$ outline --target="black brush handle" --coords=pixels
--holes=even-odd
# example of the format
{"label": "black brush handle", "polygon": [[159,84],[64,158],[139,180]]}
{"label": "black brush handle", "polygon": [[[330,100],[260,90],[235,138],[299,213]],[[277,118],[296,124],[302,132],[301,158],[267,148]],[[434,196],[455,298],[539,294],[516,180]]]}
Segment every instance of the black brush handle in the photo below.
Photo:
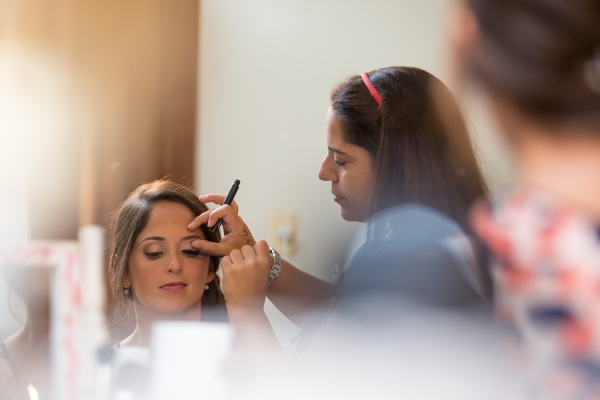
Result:
{"label": "black brush handle", "polygon": [[[240,182],[240,180],[236,179],[232,185],[227,195],[223,204],[224,205],[231,205],[237,192],[239,188]],[[222,224],[222,219],[221,217],[213,227],[209,228],[209,233],[210,231],[213,235],[217,233]]]}

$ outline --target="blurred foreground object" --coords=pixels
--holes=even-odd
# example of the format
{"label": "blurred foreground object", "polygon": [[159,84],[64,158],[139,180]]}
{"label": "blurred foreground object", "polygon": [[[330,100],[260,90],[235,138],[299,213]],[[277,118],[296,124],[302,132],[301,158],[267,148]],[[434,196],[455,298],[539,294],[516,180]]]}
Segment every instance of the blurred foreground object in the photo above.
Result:
{"label": "blurred foreground object", "polygon": [[[362,399],[366,398],[457,399],[517,399],[519,384],[518,376],[514,372],[514,366],[506,356],[507,348],[503,346],[497,331],[487,321],[459,311],[417,305],[409,300],[391,296],[366,295],[337,315],[330,329],[323,333],[307,351],[305,355],[292,366],[287,378],[278,388],[290,399]],[[398,318],[390,320],[389,311],[381,309],[382,300],[392,307]]]}
{"label": "blurred foreground object", "polygon": [[[34,308],[29,308],[31,302],[26,302],[28,307],[25,331],[29,323],[38,323],[41,316],[38,309],[47,310],[50,320],[45,331],[36,330],[37,339],[31,337],[27,339],[49,343],[50,365],[46,372],[49,376],[40,377],[51,385],[39,387],[45,394],[52,392],[55,399],[78,399],[96,393],[96,354],[100,346],[105,344],[108,339],[108,334],[104,313],[105,291],[103,282],[104,232],[103,228],[95,226],[87,226],[81,229],[79,243],[70,241],[36,242],[19,247],[11,251],[5,249],[0,256],[0,266],[3,272],[9,276],[22,275],[24,271],[45,270],[50,278],[47,282],[45,292],[33,285],[34,277],[20,281],[24,292],[34,290],[38,301]],[[43,352],[39,352],[37,360],[27,360],[32,364],[24,366],[24,377],[28,369],[45,362]],[[16,365],[20,365],[18,345],[12,356]],[[11,338],[8,338],[8,350],[11,351]],[[20,333],[14,335],[17,346]]]}
{"label": "blurred foreground object", "polygon": [[474,224],[481,236],[485,239],[498,262],[495,266],[494,275],[497,286],[496,312],[499,319],[512,334],[513,346],[521,348],[528,367],[529,378],[536,383],[532,391],[535,398],[577,398],[598,392],[596,383],[600,366],[600,262],[600,244],[598,223],[572,205],[546,193],[524,190],[514,190],[504,195],[496,208],[490,210],[482,203],[474,212]]}
{"label": "blurred foreground object", "polygon": [[600,306],[598,295],[600,260],[600,92],[596,89],[600,72],[600,2],[593,0],[562,0],[541,2],[532,0],[468,0],[458,10],[452,33],[454,47],[464,75],[482,88],[500,130],[514,154],[517,167],[517,184],[491,205],[480,204],[473,212],[474,229],[487,243],[496,260],[494,277],[497,290],[496,315],[505,325],[520,352],[519,357],[528,378],[527,397],[538,399],[566,399],[597,398],[600,394]]}
{"label": "blurred foreground object", "polygon": [[223,365],[233,348],[233,339],[231,327],[224,323],[214,323],[179,321],[177,322],[160,322],[155,324],[153,329],[152,350],[152,384],[153,394],[152,398],[157,400],[169,398],[186,399],[204,398],[219,399],[229,399],[232,388],[227,387],[223,371]]}

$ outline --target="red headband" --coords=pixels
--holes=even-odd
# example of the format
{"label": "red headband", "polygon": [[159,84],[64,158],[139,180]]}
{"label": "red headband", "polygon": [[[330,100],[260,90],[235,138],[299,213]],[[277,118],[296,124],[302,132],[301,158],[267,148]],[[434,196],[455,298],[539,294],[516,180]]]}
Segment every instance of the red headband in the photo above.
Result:
{"label": "red headband", "polygon": [[364,83],[368,89],[370,93],[377,103],[379,107],[380,112],[382,108],[382,99],[379,93],[370,80],[368,75],[365,71],[361,76]]}

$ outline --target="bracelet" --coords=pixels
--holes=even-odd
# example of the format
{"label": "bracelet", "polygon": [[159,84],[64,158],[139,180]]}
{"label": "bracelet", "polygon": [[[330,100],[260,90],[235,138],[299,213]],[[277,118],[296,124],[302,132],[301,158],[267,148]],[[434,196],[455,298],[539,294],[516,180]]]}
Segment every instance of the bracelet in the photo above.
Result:
{"label": "bracelet", "polygon": [[271,248],[269,248],[270,252],[272,255],[274,260],[269,273],[269,285],[273,284],[277,279],[278,278],[283,266],[282,261],[282,259],[279,253],[275,249]]}

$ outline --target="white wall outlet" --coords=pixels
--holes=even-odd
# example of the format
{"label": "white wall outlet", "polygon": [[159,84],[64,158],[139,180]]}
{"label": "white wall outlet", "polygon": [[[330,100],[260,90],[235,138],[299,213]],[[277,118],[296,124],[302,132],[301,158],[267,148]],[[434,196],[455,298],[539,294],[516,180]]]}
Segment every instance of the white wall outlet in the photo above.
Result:
{"label": "white wall outlet", "polygon": [[284,257],[292,254],[297,250],[296,241],[297,232],[296,217],[296,213],[292,212],[277,212],[270,215],[269,234],[269,245],[282,254]]}

